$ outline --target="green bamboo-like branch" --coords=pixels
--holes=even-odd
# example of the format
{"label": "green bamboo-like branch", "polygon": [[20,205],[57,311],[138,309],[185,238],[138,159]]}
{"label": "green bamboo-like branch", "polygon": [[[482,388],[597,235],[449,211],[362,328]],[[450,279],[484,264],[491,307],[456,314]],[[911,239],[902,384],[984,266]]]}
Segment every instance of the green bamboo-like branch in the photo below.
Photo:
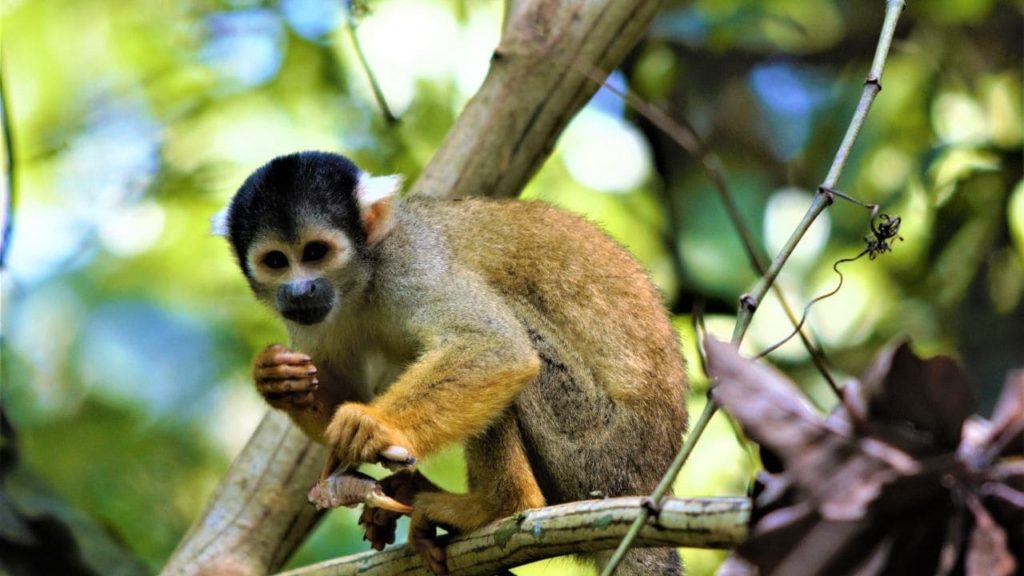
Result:
{"label": "green bamboo-like branch", "polygon": [[[737,347],[742,340],[758,305],[772,285],[798,243],[817,217],[832,201],[832,190],[837,183],[876,96],[881,91],[881,78],[899,18],[905,5],[904,0],[887,0],[884,22],[871,67],[859,102],[849,126],[826,177],[802,220],[768,268],[752,293],[741,298],[741,305],[731,342]],[[671,484],[687,459],[717,408],[710,397],[686,441],[659,485],[658,489]],[[639,514],[600,576],[610,576],[621,562],[635,537],[648,519],[650,513],[645,508]],[[664,493],[656,491],[651,497],[654,502],[659,502]]]}
{"label": "green bamboo-like branch", "polygon": [[[445,547],[449,571],[454,576],[488,576],[530,562],[561,555],[606,550],[614,547],[643,507],[644,498],[635,496],[575,502],[526,511],[451,540]],[[668,499],[662,503],[656,519],[643,525],[637,543],[644,546],[725,549],[735,547],[745,538],[750,510],[750,500],[742,497]],[[422,560],[410,545],[381,552],[368,552],[330,560],[283,573],[278,576],[386,576],[396,574],[430,576]]]}

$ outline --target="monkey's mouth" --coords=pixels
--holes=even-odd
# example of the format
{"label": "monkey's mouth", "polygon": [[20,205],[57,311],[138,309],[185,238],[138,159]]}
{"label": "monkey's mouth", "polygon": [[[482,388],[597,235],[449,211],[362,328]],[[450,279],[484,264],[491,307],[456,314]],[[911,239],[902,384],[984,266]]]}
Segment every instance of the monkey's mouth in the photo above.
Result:
{"label": "monkey's mouth", "polygon": [[327,315],[332,307],[328,306],[314,306],[312,307],[295,307],[282,310],[282,315],[287,319],[303,325],[312,325],[321,322]]}

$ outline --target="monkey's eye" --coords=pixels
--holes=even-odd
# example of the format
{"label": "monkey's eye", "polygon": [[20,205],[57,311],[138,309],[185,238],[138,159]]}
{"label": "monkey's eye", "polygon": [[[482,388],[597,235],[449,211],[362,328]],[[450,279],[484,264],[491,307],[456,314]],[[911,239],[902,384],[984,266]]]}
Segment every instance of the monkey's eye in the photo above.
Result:
{"label": "monkey's eye", "polygon": [[274,269],[281,269],[288,266],[288,260],[286,255],[280,251],[271,251],[262,257],[262,263],[269,268]]}
{"label": "monkey's eye", "polygon": [[302,260],[305,262],[314,262],[324,258],[330,249],[326,243],[319,241],[314,241],[307,244],[303,249]]}

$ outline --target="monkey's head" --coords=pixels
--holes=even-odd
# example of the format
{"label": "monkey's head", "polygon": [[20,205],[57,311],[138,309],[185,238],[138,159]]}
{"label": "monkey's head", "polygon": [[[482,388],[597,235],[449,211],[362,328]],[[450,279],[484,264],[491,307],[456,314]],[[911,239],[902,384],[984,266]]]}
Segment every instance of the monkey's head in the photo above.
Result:
{"label": "monkey's head", "polygon": [[342,155],[319,152],[302,152],[273,159],[249,176],[227,207],[212,218],[212,231],[229,239],[244,274],[257,297],[275,309],[287,320],[304,325],[321,323],[331,312],[358,297],[370,279],[369,256],[374,245],[385,237],[393,225],[392,206],[402,180],[397,176],[371,177]]}

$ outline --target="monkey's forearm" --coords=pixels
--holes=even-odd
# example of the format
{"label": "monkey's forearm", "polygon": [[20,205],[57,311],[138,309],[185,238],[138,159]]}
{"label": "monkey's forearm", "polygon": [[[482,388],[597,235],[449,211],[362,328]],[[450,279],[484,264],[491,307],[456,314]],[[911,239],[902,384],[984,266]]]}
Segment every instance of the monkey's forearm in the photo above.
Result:
{"label": "monkey's forearm", "polygon": [[464,439],[484,429],[500,415],[529,381],[536,377],[539,369],[539,359],[530,347],[523,347],[523,352],[515,353],[505,349],[499,353],[485,353],[471,359],[471,365],[453,360],[457,356],[444,349],[429,352],[410,368],[381,396],[370,406],[386,420],[401,430],[411,444],[410,449],[418,456],[427,455],[447,444]]}

